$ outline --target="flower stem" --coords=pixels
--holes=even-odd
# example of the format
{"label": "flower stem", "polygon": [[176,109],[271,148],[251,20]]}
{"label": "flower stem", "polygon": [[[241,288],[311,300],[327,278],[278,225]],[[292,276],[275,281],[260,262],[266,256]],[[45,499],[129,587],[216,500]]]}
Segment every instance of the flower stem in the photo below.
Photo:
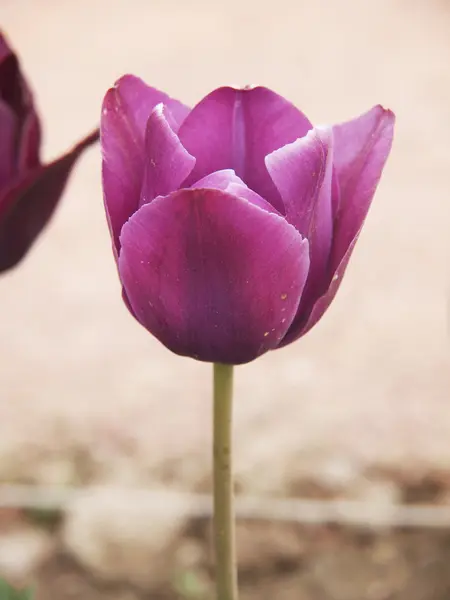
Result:
{"label": "flower stem", "polygon": [[236,552],[235,547],[235,523],[233,503],[234,498],[232,464],[232,407],[233,385],[233,365],[214,364],[213,454],[214,468],[214,536],[216,560],[216,580],[217,600],[238,600]]}

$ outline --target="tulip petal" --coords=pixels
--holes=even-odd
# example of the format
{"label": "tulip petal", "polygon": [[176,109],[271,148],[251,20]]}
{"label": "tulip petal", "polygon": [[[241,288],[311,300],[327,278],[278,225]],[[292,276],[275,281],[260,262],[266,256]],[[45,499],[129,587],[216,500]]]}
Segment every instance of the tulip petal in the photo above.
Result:
{"label": "tulip petal", "polygon": [[196,159],[186,151],[181,144],[178,137],[170,127],[167,119],[168,109],[162,104],[158,104],[148,118],[145,143],[145,170],[141,196],[141,205],[150,202],[157,196],[164,196],[178,189],[194,167]]}
{"label": "tulip petal", "polygon": [[144,172],[144,150],[143,141],[135,131],[134,122],[121,107],[117,89],[110,89],[104,98],[100,128],[100,136],[102,155],[102,176],[104,203],[109,227],[113,241],[113,245],[117,254],[120,248],[119,238],[121,229],[126,220],[138,209]]}
{"label": "tulip petal", "polygon": [[306,117],[288,101],[266,88],[237,89],[224,87],[216,90],[204,98],[190,113],[180,128],[179,135],[182,144],[197,160],[196,166],[187,181],[188,186],[210,173],[224,169],[233,169],[246,185],[268,201],[278,210],[283,211],[281,198],[266,169],[264,159],[266,155],[298,138],[303,137],[312,126]]}
{"label": "tulip petal", "polygon": [[262,198],[255,192],[248,188],[242,180],[230,169],[225,169],[206,176],[191,186],[191,189],[201,188],[208,189],[217,189],[228,192],[230,194],[246,200],[251,203],[265,210],[279,214],[267,201]]}
{"label": "tulip petal", "polygon": [[20,119],[28,109],[31,96],[27,85],[22,75],[18,59],[16,55],[9,46],[4,36],[0,32],[0,98]]}
{"label": "tulip petal", "polygon": [[171,127],[176,133],[184,120],[190,112],[190,108],[178,101],[170,97],[165,93],[147,85],[143,80],[138,77],[131,75],[125,75],[116,82],[115,86],[119,93],[122,104],[132,116],[137,130],[144,136],[148,119],[150,114],[156,105],[162,103],[168,108],[173,119],[170,123]]}
{"label": "tulip petal", "polygon": [[340,201],[335,214],[334,240],[332,254],[332,268],[336,269],[346,253],[348,248],[360,229],[366,216],[392,145],[395,116],[391,111],[383,109],[381,106],[377,106],[354,120],[333,127],[334,145],[334,166],[339,186]]}
{"label": "tulip petal", "polygon": [[231,183],[226,189],[225,191],[231,194],[247,201],[262,209],[274,214],[281,215],[272,205],[259,195],[255,192],[243,184],[235,183]]}
{"label": "tulip petal", "polygon": [[9,56],[13,53],[12,52],[8,44],[4,35],[3,35],[0,30],[0,64]]}
{"label": "tulip petal", "polygon": [[333,199],[334,223],[333,241],[330,258],[327,291],[318,298],[310,311],[301,311],[280,346],[284,346],[304,335],[318,322],[330,305],[338,290],[362,227],[392,144],[395,116],[391,111],[385,110],[380,106],[376,106],[371,111],[352,121],[333,127],[334,148]]}
{"label": "tulip petal", "polygon": [[18,161],[19,167],[19,171],[24,170],[33,169],[40,165],[41,128],[39,117],[33,107],[31,107],[22,127]]}
{"label": "tulip petal", "polygon": [[189,189],[176,192],[145,205],[124,225],[121,236],[121,251],[119,259],[119,272],[129,301],[138,320],[165,345],[177,354],[189,356],[203,361],[236,364],[248,362],[279,344],[295,315],[307,275],[309,263],[308,244],[286,220],[220,190],[202,189]]}
{"label": "tulip petal", "polygon": [[74,149],[48,165],[41,166],[31,171],[23,178],[18,179],[14,184],[3,192],[0,197],[0,212],[1,216],[0,225],[0,272],[14,267],[24,256],[53,213],[66,184],[69,175],[77,160],[85,149],[98,140],[98,130],[83,139]]}
{"label": "tulip petal", "polygon": [[114,88],[108,90],[103,103],[100,130],[103,161],[102,174],[105,209],[116,252],[118,252],[120,231],[124,223],[139,207],[145,165],[144,142],[147,120],[154,107],[161,102],[168,107],[171,114],[170,128],[176,130],[189,109],[177,101],[170,98],[165,94],[148,86],[137,77],[126,75],[117,82]]}
{"label": "tulip petal", "polygon": [[349,246],[340,263],[337,267],[332,277],[327,290],[315,303],[307,319],[300,323],[301,327],[291,328],[280,345],[284,346],[304,335],[319,321],[328,308],[335,297],[339,288],[346,269],[357,241],[359,235],[359,231]]}
{"label": "tulip petal", "polygon": [[[331,131],[327,129],[313,129],[304,137],[266,156],[267,169],[279,191],[285,206],[286,218],[309,242],[311,264],[307,283],[299,309],[300,314],[311,304],[312,300],[325,292],[328,286],[328,267],[332,238],[332,204],[331,189],[333,166],[333,157]],[[294,319],[293,327],[297,324]]]}
{"label": "tulip petal", "polygon": [[233,183],[241,185],[245,185],[242,180],[238,177],[232,169],[224,169],[210,174],[195,182],[191,187],[192,189],[201,188],[208,188],[226,191],[229,186]]}
{"label": "tulip petal", "polygon": [[0,100],[0,190],[6,185],[15,174],[17,166],[15,163],[15,152],[17,140],[17,119],[10,108]]}
{"label": "tulip petal", "polygon": [[[0,32],[0,129],[1,133],[0,166],[3,176],[0,172],[0,186],[6,182],[5,171],[9,172],[9,177],[13,176],[16,171],[37,167],[40,163],[39,159],[40,141],[40,125],[38,116],[34,106],[32,94],[26,80],[22,74],[17,56],[8,45],[4,36]],[[8,161],[13,163],[13,169],[4,166]],[[9,111],[9,119],[5,117],[5,111]],[[5,148],[7,144],[10,148],[7,155]]]}

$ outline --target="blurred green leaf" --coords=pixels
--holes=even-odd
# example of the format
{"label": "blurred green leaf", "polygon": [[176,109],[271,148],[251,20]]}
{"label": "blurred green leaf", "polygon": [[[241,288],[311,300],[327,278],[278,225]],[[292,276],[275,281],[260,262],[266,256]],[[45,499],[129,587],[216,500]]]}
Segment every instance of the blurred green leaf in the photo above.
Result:
{"label": "blurred green leaf", "polygon": [[196,600],[204,597],[205,590],[204,586],[194,571],[186,570],[178,573],[178,574],[174,582],[174,589],[181,597],[187,600]]}
{"label": "blurred green leaf", "polygon": [[63,517],[62,511],[58,509],[29,508],[24,510],[25,517],[32,523],[42,528],[52,532],[56,530],[61,524]]}
{"label": "blurred green leaf", "polygon": [[4,580],[0,578],[0,600],[32,600],[33,596],[31,589],[16,589],[11,586]]}

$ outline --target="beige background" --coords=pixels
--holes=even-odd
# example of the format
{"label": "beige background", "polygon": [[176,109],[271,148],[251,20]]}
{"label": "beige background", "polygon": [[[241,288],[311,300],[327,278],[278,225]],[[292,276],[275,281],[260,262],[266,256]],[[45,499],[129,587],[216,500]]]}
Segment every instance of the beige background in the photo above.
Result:
{"label": "beige background", "polygon": [[[242,490],[282,492],[306,472],[324,472],[335,478],[357,477],[372,465],[417,470],[450,467],[449,339],[450,245],[450,80],[450,5],[444,0],[239,1],[173,0],[0,0],[0,23],[15,46],[35,90],[45,125],[45,158],[58,155],[97,123],[103,94],[119,75],[129,71],[191,105],[216,86],[227,83],[267,85],[294,101],[316,124],[349,119],[379,102],[395,111],[398,119],[394,149],[352,263],[336,301],[318,326],[300,342],[238,369],[236,396],[236,469]],[[98,147],[89,151],[79,164],[55,219],[22,266],[0,280],[0,479],[56,483],[116,480],[125,484],[160,480],[181,489],[205,487],[209,476],[210,366],[171,355],[132,320],[123,306],[102,210]]]}

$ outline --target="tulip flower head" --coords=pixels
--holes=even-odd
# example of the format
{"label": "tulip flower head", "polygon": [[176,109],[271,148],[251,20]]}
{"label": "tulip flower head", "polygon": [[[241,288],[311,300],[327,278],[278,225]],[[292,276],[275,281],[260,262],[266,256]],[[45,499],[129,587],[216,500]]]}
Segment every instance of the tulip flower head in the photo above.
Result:
{"label": "tulip flower head", "polygon": [[100,131],[103,162],[103,186],[105,206],[125,302],[136,319],[173,352],[208,362],[240,364],[295,341],[309,331],[323,315],[336,294],[367,213],[392,144],[394,114],[378,105],[352,121],[332,126],[314,128],[305,115],[284,98],[263,87],[239,89],[224,86],[205,97],[192,110],[135,77],[127,74],[104,97]]}
{"label": "tulip flower head", "polygon": [[15,266],[25,255],[38,235],[51,217],[65,186],[69,175],[76,161],[84,149],[98,139],[98,132],[92,133],[66,154],[49,164],[43,165],[40,160],[41,130],[40,122],[30,89],[21,71],[17,57],[9,46],[5,38],[0,31],[0,272]]}

